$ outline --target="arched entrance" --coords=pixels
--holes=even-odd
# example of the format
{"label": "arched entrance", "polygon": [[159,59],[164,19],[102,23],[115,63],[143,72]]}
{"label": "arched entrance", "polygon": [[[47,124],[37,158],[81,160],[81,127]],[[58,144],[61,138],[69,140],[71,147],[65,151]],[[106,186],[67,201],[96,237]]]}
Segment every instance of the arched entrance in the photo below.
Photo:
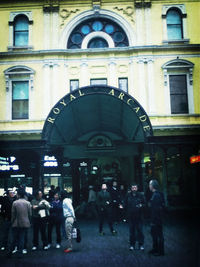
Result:
{"label": "arched entrance", "polygon": [[143,155],[144,147],[148,142],[148,138],[153,135],[152,127],[149,119],[146,113],[140,104],[131,96],[119,89],[108,86],[95,85],[80,88],[64,96],[51,110],[45,122],[43,130],[42,137],[46,142],[48,151],[56,152],[59,158],[62,176],[66,175],[63,166],[67,165],[71,167],[72,186],[76,202],[79,202],[80,191],[84,185],[84,181],[87,185],[89,183],[97,184],[115,178],[121,183],[129,184],[133,181],[137,181],[142,185],[143,181],[141,167],[141,159]]}

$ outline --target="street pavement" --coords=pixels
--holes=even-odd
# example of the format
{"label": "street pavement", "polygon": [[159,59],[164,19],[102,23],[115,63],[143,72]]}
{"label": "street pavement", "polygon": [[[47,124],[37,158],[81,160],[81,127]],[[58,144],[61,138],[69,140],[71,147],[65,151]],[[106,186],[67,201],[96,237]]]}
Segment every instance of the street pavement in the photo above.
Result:
{"label": "street pavement", "polygon": [[[200,224],[196,217],[197,212],[193,213],[189,212],[185,213],[175,212],[168,212],[165,217],[164,224],[165,252],[165,256],[152,256],[147,253],[152,247],[152,242],[148,220],[145,220],[144,229],[145,240],[144,251],[137,250],[133,251],[129,251],[128,223],[120,223],[114,226],[118,233],[116,236],[111,235],[107,224],[104,225],[105,236],[99,236],[98,231],[98,222],[95,220],[87,220],[81,217],[78,221],[82,237],[82,241],[79,243],[74,242],[73,252],[68,254],[64,253],[66,240],[62,240],[61,249],[55,249],[55,242],[53,247],[46,251],[42,250],[42,243],[37,251],[31,251],[32,245],[32,229],[29,230],[28,241],[28,254],[24,255],[20,259],[14,254],[11,259],[6,257],[6,252],[0,252],[0,266],[5,267],[34,267],[38,266],[47,267],[127,267],[131,266],[136,267],[200,267]],[[54,229],[53,240],[55,241],[55,231]],[[0,225],[0,232],[3,226]]]}

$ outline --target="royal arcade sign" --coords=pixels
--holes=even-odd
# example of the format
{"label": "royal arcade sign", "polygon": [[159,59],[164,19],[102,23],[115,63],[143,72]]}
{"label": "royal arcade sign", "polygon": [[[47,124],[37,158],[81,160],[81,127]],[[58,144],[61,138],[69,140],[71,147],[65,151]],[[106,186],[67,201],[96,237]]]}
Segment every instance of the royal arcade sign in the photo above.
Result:
{"label": "royal arcade sign", "polygon": [[45,134],[46,128],[50,129],[49,128],[50,124],[52,127],[56,121],[56,119],[64,110],[66,108],[74,101],[88,95],[95,94],[104,94],[109,95],[122,101],[128,105],[132,110],[133,112],[137,117],[140,123],[144,133],[145,138],[153,135],[152,127],[148,116],[143,108],[138,102],[138,101],[128,94],[121,90],[113,87],[101,85],[95,85],[93,86],[89,86],[80,88],[68,94],[59,101],[58,102],[52,109],[49,114],[46,120],[43,131],[43,137]]}

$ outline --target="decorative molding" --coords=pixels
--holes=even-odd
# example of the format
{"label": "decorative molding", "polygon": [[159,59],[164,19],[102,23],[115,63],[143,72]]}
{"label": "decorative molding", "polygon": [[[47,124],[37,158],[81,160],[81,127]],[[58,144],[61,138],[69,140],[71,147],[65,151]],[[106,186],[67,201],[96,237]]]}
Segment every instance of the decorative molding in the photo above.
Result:
{"label": "decorative molding", "polygon": [[130,17],[131,21],[134,23],[135,22],[133,18],[134,10],[135,9],[131,6],[128,6],[125,8],[114,7],[114,10],[120,11],[121,12],[125,15],[129,17]]}
{"label": "decorative molding", "polygon": [[9,92],[9,75],[5,75],[6,91],[7,92]]}
{"label": "decorative molding", "polygon": [[50,12],[48,13],[53,12],[58,12],[59,10],[59,0],[46,0],[43,2],[45,2],[43,6],[43,11],[46,12]]}
{"label": "decorative molding", "polygon": [[189,68],[189,81],[190,85],[193,85],[193,68]]}
{"label": "decorative molding", "polygon": [[136,8],[142,8],[145,7],[143,8],[149,7],[147,8],[151,7],[151,0],[134,0],[134,4]]}
{"label": "decorative molding", "polygon": [[70,10],[66,9],[62,9],[60,12],[60,16],[62,19],[62,21],[60,27],[63,27],[64,25],[65,20],[72,14],[74,13],[74,14],[78,12],[79,11],[81,10],[77,8],[76,9]]}

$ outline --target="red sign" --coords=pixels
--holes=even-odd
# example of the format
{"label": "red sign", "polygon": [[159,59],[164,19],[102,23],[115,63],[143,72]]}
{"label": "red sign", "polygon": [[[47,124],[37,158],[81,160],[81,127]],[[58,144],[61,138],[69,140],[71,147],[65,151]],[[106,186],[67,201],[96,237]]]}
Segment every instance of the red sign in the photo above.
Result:
{"label": "red sign", "polygon": [[190,162],[191,164],[195,163],[200,162],[200,155],[196,155],[198,156],[194,156],[190,157]]}

